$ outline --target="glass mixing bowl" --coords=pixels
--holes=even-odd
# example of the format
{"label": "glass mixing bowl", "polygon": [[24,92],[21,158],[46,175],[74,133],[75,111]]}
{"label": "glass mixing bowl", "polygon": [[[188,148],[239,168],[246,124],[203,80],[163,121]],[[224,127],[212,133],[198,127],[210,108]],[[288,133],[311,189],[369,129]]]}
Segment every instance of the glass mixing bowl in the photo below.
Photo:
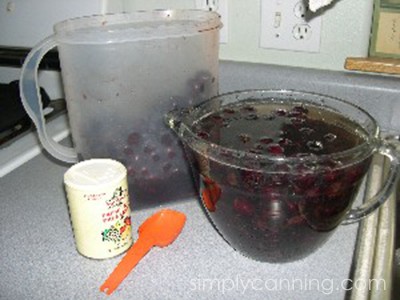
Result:
{"label": "glass mixing bowl", "polygon": [[[170,112],[166,118],[169,125],[180,137],[192,166],[194,178],[203,204],[208,216],[220,234],[234,249],[255,260],[271,262],[286,262],[300,259],[310,254],[323,245],[338,225],[355,222],[371,213],[383,203],[391,192],[398,176],[398,159],[395,150],[380,137],[378,124],[368,112],[348,102],[328,96],[305,92],[284,90],[252,90],[231,93],[215,97],[197,106]],[[386,182],[377,195],[359,207],[351,209],[364,177],[370,166],[374,153],[383,154],[391,160],[391,166]]]}

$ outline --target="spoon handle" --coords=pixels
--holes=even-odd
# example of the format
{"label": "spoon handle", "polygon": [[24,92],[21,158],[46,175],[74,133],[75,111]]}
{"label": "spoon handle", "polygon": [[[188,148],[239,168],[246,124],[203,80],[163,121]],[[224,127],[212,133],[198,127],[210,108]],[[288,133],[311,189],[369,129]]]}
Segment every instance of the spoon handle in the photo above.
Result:
{"label": "spoon handle", "polygon": [[139,237],[132,247],[128,251],[113,271],[106,280],[100,287],[100,291],[105,292],[108,296],[114,291],[130,272],[138,263],[149,251],[155,244],[149,239]]}

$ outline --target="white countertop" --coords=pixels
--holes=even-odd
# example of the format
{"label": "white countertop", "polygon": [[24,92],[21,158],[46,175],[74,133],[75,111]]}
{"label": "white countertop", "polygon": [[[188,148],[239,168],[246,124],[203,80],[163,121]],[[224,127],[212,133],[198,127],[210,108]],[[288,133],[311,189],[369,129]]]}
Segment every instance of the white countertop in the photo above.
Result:
{"label": "white countertop", "polygon": [[[357,234],[357,224],[340,227],[323,247],[305,259],[293,263],[279,264],[260,263],[249,259],[234,251],[219,235],[211,225],[196,199],[189,199],[185,201],[162,205],[183,212],[187,215],[187,222],[181,234],[173,244],[164,249],[154,248],[143,260],[108,299],[294,299],[343,299],[346,292]],[[116,265],[121,257],[97,261],[86,258],[77,253],[74,243],[62,181],[63,174],[68,167],[57,164],[41,154],[14,171],[0,179],[1,194],[0,203],[0,224],[1,228],[0,259],[0,299],[107,299],[106,295],[99,292],[99,287]],[[136,233],[139,224],[160,207],[155,207],[132,212],[133,229]]]}

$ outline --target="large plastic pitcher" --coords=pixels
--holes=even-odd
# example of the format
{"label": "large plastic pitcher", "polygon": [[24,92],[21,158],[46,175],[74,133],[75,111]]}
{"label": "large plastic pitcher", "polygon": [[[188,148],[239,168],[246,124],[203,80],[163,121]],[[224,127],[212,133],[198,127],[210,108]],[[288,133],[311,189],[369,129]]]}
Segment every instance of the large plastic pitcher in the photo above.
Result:
{"label": "large plastic pitcher", "polygon": [[[30,52],[23,65],[20,81],[20,89],[23,105],[36,126],[41,143],[50,154],[60,160],[72,163],[83,159],[107,157],[121,161],[128,169],[132,205],[136,208],[171,200],[177,200],[195,195],[188,165],[178,140],[163,122],[164,114],[174,108],[190,106],[218,94],[218,66],[219,30],[222,25],[217,13],[197,10],[159,10],[129,13],[100,15],[70,19],[55,24],[53,35],[45,39]],[[38,66],[44,54],[54,47],[58,48],[63,83],[72,138],[74,149],[59,145],[49,137],[46,131],[37,80]]]}

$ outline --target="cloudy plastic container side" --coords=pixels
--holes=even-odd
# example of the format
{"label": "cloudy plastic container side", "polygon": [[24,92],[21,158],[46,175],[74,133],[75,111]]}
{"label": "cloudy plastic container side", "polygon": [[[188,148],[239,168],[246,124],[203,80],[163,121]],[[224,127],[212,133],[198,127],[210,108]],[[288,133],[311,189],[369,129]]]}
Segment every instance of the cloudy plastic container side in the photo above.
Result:
{"label": "cloudy plastic container side", "polygon": [[[21,79],[21,93],[25,108],[37,127],[41,141],[46,150],[58,159],[68,162],[92,158],[113,158],[127,166],[132,204],[137,208],[185,198],[195,195],[188,167],[180,143],[163,122],[163,115],[169,110],[199,103],[218,93],[218,57],[220,20],[216,13],[197,10],[159,10],[119,14],[100,15],[67,20],[54,25],[55,33],[33,49],[24,64]],[[58,50],[74,149],[61,147],[47,136],[40,106],[40,97],[37,93],[37,66],[44,53],[57,45]]]}

